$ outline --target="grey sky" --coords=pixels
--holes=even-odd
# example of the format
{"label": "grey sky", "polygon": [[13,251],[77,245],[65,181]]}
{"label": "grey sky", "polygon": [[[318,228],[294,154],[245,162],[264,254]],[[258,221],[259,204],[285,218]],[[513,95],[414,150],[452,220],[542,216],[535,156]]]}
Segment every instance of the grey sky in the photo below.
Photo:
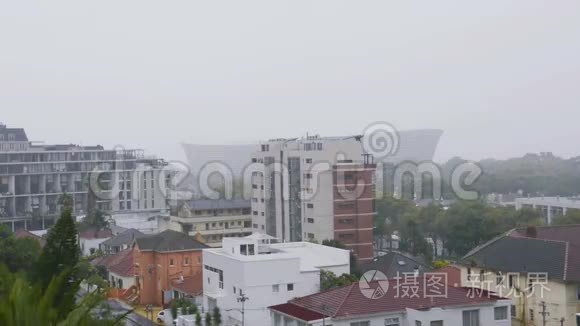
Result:
{"label": "grey sky", "polygon": [[33,140],[141,147],[170,159],[181,158],[179,143],[185,141],[200,143],[237,143],[268,138],[299,136],[308,132],[329,135],[360,133],[368,122],[385,119],[401,129],[430,127],[446,130],[437,153],[438,160],[458,155],[470,158],[518,156],[526,152],[552,151],[562,156],[579,156],[580,121],[580,2],[576,0],[542,1],[529,0],[451,1],[271,1],[49,1],[37,2],[0,0],[0,120],[11,126],[24,126]]}

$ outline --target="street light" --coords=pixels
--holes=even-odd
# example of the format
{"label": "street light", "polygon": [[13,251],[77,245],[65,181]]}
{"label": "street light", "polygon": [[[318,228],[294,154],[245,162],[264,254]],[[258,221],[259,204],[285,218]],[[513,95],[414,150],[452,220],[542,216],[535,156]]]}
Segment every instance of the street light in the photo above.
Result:
{"label": "street light", "polygon": [[242,309],[228,309],[225,311],[239,311],[242,315],[242,326],[244,326],[245,322],[245,302],[248,301],[249,301],[249,299],[246,295],[242,293],[237,299],[237,302],[240,302],[242,305]]}

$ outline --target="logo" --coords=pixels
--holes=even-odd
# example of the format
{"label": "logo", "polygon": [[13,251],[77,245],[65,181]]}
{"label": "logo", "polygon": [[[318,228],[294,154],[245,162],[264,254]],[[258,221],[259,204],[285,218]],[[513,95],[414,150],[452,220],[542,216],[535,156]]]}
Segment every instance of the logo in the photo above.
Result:
{"label": "logo", "polygon": [[367,126],[363,133],[362,145],[366,153],[372,154],[377,159],[382,159],[388,156],[391,156],[396,154],[399,148],[399,136],[397,130],[390,124],[386,122],[377,122]]}
{"label": "logo", "polygon": [[373,300],[379,299],[385,296],[389,288],[389,283],[388,279],[385,274],[379,271],[375,270],[370,270],[363,275],[360,280],[359,284],[359,288],[362,294],[367,298]]}

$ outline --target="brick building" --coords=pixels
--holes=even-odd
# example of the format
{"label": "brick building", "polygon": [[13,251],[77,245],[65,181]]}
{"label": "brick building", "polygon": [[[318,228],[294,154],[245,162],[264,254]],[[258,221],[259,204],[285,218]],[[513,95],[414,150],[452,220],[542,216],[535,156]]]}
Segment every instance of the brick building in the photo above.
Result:
{"label": "brick building", "polygon": [[171,230],[167,230],[158,234],[141,237],[136,239],[133,245],[133,252],[137,285],[139,293],[139,303],[144,304],[152,304],[156,306],[163,306],[170,302],[173,295],[172,290],[174,284],[180,280],[185,280],[201,282],[201,278],[191,277],[202,272],[202,249],[208,247],[191,236]]}

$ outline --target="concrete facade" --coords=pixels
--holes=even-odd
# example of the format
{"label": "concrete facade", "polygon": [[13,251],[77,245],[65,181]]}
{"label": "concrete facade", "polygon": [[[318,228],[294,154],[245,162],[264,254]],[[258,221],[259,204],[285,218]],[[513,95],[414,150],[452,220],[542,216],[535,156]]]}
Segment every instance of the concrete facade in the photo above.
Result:
{"label": "concrete facade", "polygon": [[310,243],[301,242],[295,243],[280,243],[272,244],[269,237],[252,236],[248,238],[226,238],[223,242],[223,248],[207,249],[203,252],[204,269],[203,273],[204,289],[204,310],[210,311],[217,306],[221,310],[225,326],[241,325],[242,317],[241,312],[242,306],[239,300],[242,295],[250,299],[244,304],[245,318],[245,325],[270,325],[270,315],[267,308],[273,304],[282,303],[296,297],[312,294],[320,291],[320,270],[327,270],[339,275],[350,272],[349,251]]}

